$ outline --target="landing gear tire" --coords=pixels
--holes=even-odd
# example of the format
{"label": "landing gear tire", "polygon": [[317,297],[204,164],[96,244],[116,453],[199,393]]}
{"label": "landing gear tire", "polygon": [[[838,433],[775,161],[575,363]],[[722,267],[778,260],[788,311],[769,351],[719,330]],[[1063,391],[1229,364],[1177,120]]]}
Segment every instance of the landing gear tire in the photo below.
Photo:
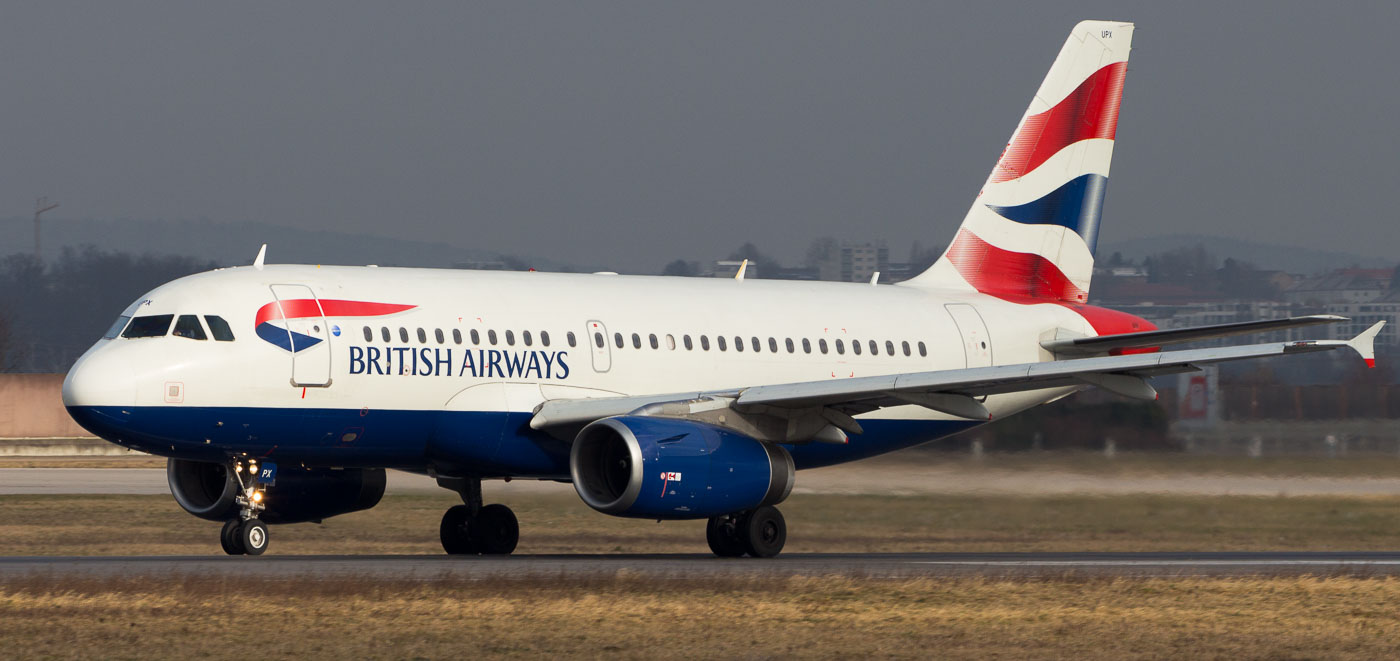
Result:
{"label": "landing gear tire", "polygon": [[767,558],[777,556],[785,545],[786,531],[785,520],[777,508],[770,506],[762,506],[744,515],[738,522],[739,530],[748,555],[755,558]]}
{"label": "landing gear tire", "polygon": [[465,505],[458,505],[450,508],[445,512],[440,525],[440,539],[445,552],[452,555],[470,555],[478,553],[471,534],[473,516],[469,507]]}
{"label": "landing gear tire", "polygon": [[722,515],[709,518],[706,528],[706,538],[710,548],[715,555],[721,557],[742,557],[747,551],[745,545],[739,534],[737,526],[738,518],[732,515]]}
{"label": "landing gear tire", "polygon": [[231,519],[224,524],[220,534],[220,540],[221,546],[224,552],[229,555],[243,555],[247,552],[241,545],[239,533],[242,522],[240,519]]}
{"label": "landing gear tire", "polygon": [[243,521],[239,528],[237,539],[246,554],[255,556],[260,555],[267,549],[269,539],[267,526],[261,520],[254,518]]}
{"label": "landing gear tire", "polygon": [[519,534],[518,520],[510,508],[501,504],[491,504],[481,508],[472,521],[469,532],[478,552],[488,555],[509,555],[517,546]]}

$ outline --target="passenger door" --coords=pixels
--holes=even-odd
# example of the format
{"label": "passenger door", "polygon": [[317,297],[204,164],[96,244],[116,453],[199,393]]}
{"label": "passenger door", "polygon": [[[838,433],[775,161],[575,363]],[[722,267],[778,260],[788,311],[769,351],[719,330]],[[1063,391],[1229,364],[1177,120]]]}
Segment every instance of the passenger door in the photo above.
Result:
{"label": "passenger door", "polygon": [[295,387],[328,387],[331,382],[331,334],[319,302],[310,287],[304,285],[278,284],[270,286],[280,309],[283,324],[289,336],[289,344],[291,348],[292,368],[291,384]]}

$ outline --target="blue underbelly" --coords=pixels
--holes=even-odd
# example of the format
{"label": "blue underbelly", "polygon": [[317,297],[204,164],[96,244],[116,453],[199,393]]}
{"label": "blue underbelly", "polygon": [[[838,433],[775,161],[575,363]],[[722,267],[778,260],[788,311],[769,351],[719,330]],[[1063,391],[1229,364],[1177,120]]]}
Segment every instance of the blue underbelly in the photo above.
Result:
{"label": "blue underbelly", "polygon": [[[112,442],[156,455],[219,462],[231,455],[243,454],[287,463],[295,462],[313,466],[378,467],[422,471],[432,468],[441,474],[567,479],[569,443],[528,427],[531,413],[346,409],[291,409],[243,407],[67,407],[73,418],[89,431]],[[839,464],[893,451],[958,433],[978,424],[968,421],[887,420],[861,420],[865,432],[842,445],[826,444],[787,445],[798,469]]]}

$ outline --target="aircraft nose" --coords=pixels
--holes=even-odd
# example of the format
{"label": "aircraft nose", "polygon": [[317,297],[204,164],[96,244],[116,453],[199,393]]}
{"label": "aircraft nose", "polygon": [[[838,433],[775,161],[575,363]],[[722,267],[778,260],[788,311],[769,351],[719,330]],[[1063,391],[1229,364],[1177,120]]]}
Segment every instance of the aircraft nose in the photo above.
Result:
{"label": "aircraft nose", "polygon": [[100,346],[92,349],[79,358],[67,374],[62,387],[62,398],[65,406],[71,410],[75,407],[91,407],[132,406],[135,402],[135,393],[130,381],[113,359],[112,354]]}

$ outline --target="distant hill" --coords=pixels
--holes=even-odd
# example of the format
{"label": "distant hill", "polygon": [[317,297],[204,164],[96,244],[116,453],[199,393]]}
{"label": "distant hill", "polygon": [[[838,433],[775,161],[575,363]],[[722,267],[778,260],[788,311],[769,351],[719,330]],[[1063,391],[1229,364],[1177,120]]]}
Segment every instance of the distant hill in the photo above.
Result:
{"label": "distant hill", "polygon": [[[445,267],[463,263],[501,261],[501,254],[477,249],[465,249],[439,242],[423,242],[360,234],[308,230],[256,222],[236,223],[220,222],[119,219],[115,220],[71,220],[46,218],[43,227],[43,251],[46,258],[54,258],[65,247],[77,247],[89,244],[103,249],[140,254],[145,253],[182,255],[226,265],[250,264],[262,243],[268,243],[268,262],[279,263]],[[32,218],[0,218],[0,255],[33,250]],[[596,270],[536,257],[516,256],[521,264],[543,270]]]}
{"label": "distant hill", "polygon": [[1184,234],[1143,238],[1100,244],[1097,253],[1100,259],[1104,259],[1116,252],[1139,262],[1148,255],[1201,244],[1220,260],[1229,257],[1253,263],[1257,268],[1308,274],[1346,267],[1387,268],[1395,266],[1396,262],[1353,254],[1257,242],[1234,238]]}

